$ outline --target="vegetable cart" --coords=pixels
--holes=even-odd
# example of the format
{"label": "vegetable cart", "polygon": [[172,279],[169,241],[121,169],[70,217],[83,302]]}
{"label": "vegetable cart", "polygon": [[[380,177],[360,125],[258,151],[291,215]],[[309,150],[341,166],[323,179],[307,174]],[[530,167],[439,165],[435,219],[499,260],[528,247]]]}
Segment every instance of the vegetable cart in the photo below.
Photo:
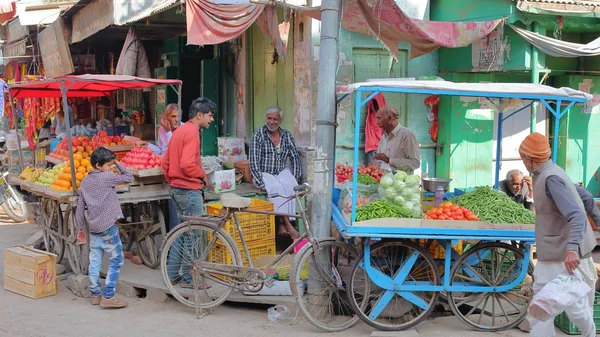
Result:
{"label": "vegetable cart", "polygon": [[[117,192],[128,221],[120,226],[124,249],[129,250],[136,241],[138,255],[146,266],[156,268],[159,264],[161,240],[166,235],[166,225],[163,210],[169,197],[169,188],[160,169],[131,170],[135,178],[132,184],[117,187]],[[74,272],[81,274],[87,274],[89,250],[88,244],[76,245],[75,220],[75,211],[77,204],[77,190],[74,183],[71,191],[56,191],[49,188],[21,180],[15,179],[24,189],[39,197],[41,223],[46,250],[54,252],[61,261],[66,255]],[[67,97],[98,97],[107,96],[117,90],[130,89],[139,90],[159,85],[170,85],[177,93],[181,104],[181,80],[159,80],[120,75],[81,75],[79,76],[67,76],[48,80],[11,85],[8,94],[15,99],[31,97],[62,97],[64,110],[67,111]],[[71,133],[67,133],[70,171],[73,182],[76,181]],[[65,118],[66,128],[70,129],[70,118]],[[61,164],[54,158],[47,158],[55,164]]]}
{"label": "vegetable cart", "polygon": [[[358,316],[369,325],[381,330],[403,330],[414,326],[429,316],[435,307],[441,295],[445,296],[454,314],[466,325],[485,331],[497,331],[517,326],[525,316],[532,293],[532,266],[529,246],[535,242],[534,225],[510,224],[494,224],[484,221],[467,221],[396,218],[383,218],[357,221],[357,193],[353,193],[350,218],[346,219],[333,202],[333,219],[340,233],[348,238],[363,237],[363,255],[355,264],[346,283],[350,304]],[[558,89],[541,85],[514,83],[457,83],[442,81],[392,80],[357,83],[338,88],[338,93],[343,95],[340,100],[354,92],[355,98],[355,121],[360,120],[360,108],[380,92],[477,97],[492,99],[517,99],[542,102],[558,122],[575,103],[586,103],[592,96],[569,88]],[[356,122],[354,144],[354,171],[352,177],[353,191],[357,190],[360,124]],[[498,112],[498,157],[501,157],[502,122],[530,105],[530,103],[506,116]],[[434,259],[427,246],[438,243],[444,251],[443,258]],[[499,175],[499,161],[497,161],[495,182],[497,187]],[[460,242],[472,242],[463,252]],[[557,144],[557,137],[554,137],[554,150]]]}

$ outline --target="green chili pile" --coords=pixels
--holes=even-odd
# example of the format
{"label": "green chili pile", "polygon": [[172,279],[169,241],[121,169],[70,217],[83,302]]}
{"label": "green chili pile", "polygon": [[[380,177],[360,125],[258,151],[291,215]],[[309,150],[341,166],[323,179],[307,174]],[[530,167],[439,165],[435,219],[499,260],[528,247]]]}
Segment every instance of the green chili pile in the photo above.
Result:
{"label": "green chili pile", "polygon": [[371,185],[378,184],[378,181],[374,178],[368,175],[364,174],[359,174],[357,180],[359,184],[367,185]]}
{"label": "green chili pile", "polygon": [[504,193],[497,191],[489,187],[479,187],[474,190],[449,200],[454,204],[467,208],[479,217],[480,221],[489,221],[495,224],[506,224],[510,223],[521,224],[535,224],[535,214],[514,201]]}
{"label": "green chili pile", "polygon": [[356,221],[361,221],[379,218],[413,218],[410,210],[390,202],[386,200],[376,200],[366,205],[357,208],[356,215]]}

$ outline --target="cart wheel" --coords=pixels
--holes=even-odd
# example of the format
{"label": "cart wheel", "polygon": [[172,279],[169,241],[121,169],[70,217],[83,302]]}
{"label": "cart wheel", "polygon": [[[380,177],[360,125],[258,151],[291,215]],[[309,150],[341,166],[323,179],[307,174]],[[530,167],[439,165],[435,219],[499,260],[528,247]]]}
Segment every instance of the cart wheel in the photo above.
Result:
{"label": "cart wheel", "polygon": [[[480,330],[492,332],[513,328],[519,324],[526,316],[528,307],[533,295],[533,266],[530,262],[527,275],[517,287],[505,292],[448,292],[448,302],[455,315],[465,324]],[[457,262],[451,270],[450,286],[462,285],[475,287],[480,286],[499,286],[513,282],[519,275],[523,267],[523,252],[515,246],[498,242],[481,243],[466,252]]]}
{"label": "cart wheel", "polygon": [[[74,243],[67,243],[67,249],[70,265],[74,273],[86,275],[88,274],[89,260],[89,247],[88,243],[82,244],[78,244]],[[68,206],[64,214],[64,220],[67,236],[72,237],[76,237],[75,214],[74,209],[70,206]]]}
{"label": "cart wheel", "polygon": [[138,253],[143,263],[148,267],[154,269],[160,265],[160,248],[162,245],[162,241],[166,235],[166,230],[163,212],[157,203],[149,203],[141,206],[139,221],[144,222],[143,224],[138,225],[138,230],[135,237],[137,243]]}
{"label": "cart wheel", "polygon": [[[379,330],[394,331],[409,329],[428,317],[433,310],[438,300],[439,292],[426,290],[427,287],[439,285],[440,279],[435,263],[427,251],[415,244],[404,241],[396,241],[392,242],[385,242],[373,245],[369,256],[363,256],[354,264],[349,289],[350,302],[354,310],[362,320],[371,326]],[[398,290],[405,286],[414,286],[417,285],[424,289],[419,291]],[[365,258],[369,258],[372,270],[366,271],[365,267]],[[368,279],[363,278],[367,271]]]}
{"label": "cart wheel", "polygon": [[47,251],[57,255],[56,263],[59,263],[63,261],[65,250],[65,243],[63,239],[48,231],[45,227],[48,227],[55,231],[64,235],[62,223],[59,218],[60,204],[56,203],[52,200],[44,198],[40,198],[40,214],[42,223],[45,225],[43,231],[43,241],[44,247],[41,248]]}

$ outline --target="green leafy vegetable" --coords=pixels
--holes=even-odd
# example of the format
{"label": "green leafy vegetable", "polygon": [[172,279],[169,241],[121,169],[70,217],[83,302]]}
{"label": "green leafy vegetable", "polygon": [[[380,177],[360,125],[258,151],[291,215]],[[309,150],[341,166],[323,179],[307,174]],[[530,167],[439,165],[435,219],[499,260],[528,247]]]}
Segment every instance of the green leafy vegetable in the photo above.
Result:
{"label": "green leafy vegetable", "polygon": [[377,180],[374,178],[370,176],[363,174],[359,174],[357,180],[359,184],[368,185],[373,185],[378,184]]}

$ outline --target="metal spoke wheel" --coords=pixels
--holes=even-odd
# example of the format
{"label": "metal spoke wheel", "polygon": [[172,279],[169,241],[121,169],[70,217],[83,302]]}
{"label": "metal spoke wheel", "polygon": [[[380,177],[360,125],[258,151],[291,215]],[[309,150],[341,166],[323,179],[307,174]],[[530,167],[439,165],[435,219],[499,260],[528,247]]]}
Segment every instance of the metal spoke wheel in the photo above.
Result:
{"label": "metal spoke wheel", "polygon": [[[125,225],[118,226],[119,230],[120,237],[123,247],[123,251],[131,251],[133,244],[135,241],[135,226],[130,226],[125,224]],[[129,204],[129,214],[132,215],[134,214],[134,206]],[[133,218],[131,215],[126,221],[133,222]]]}
{"label": "metal spoke wheel", "polygon": [[89,259],[89,234],[88,237],[88,241],[84,244],[76,244],[75,240],[77,233],[75,222],[75,212],[74,207],[68,206],[63,216],[67,236],[74,238],[73,241],[66,244],[69,262],[72,270],[76,274],[88,275]]}
{"label": "metal spoke wheel", "polygon": [[60,203],[56,202],[53,200],[45,198],[40,198],[40,212],[41,220],[44,225],[43,230],[43,245],[42,249],[57,255],[56,263],[62,262],[65,252],[65,243],[62,238],[47,230],[48,227],[53,230],[63,235],[64,235],[64,228],[60,214]]}
{"label": "metal spoke wheel", "polygon": [[342,331],[354,325],[359,319],[350,305],[347,293],[347,287],[350,281],[350,275],[354,262],[358,260],[358,252],[354,247],[346,243],[330,238],[326,238],[318,240],[318,251],[310,244],[306,245],[296,256],[290,275],[290,286],[297,302],[299,308],[309,322],[319,329],[330,332]]}
{"label": "metal spoke wheel", "polygon": [[203,271],[199,262],[209,262],[214,264],[215,268],[219,267],[219,270],[242,265],[241,255],[231,236],[222,229],[215,231],[216,227],[213,223],[195,222],[184,222],[172,230],[166,239],[162,252],[160,261],[161,269],[166,286],[174,297],[184,305],[204,310],[218,306],[225,301],[235,286],[240,286],[240,282],[235,279],[239,271],[228,271],[233,276]]}
{"label": "metal spoke wheel", "polygon": [[493,332],[512,328],[518,325],[526,316],[528,307],[533,295],[533,265],[524,266],[523,254],[520,248],[516,246],[498,242],[481,243],[465,252],[451,270],[450,286],[493,287],[498,287],[512,283],[518,278],[523,268],[527,268],[527,273],[523,280],[512,289],[502,292],[448,292],[448,302],[453,312],[463,323],[476,329]]}
{"label": "metal spoke wheel", "polygon": [[409,329],[428,317],[434,309],[439,295],[438,291],[427,291],[427,287],[440,286],[440,280],[437,268],[429,253],[416,244],[406,241],[392,241],[375,244],[371,247],[370,258],[370,269],[366,269],[365,254],[354,264],[349,289],[350,303],[362,321],[379,330],[394,331]]}
{"label": "metal spoke wheel", "polygon": [[136,213],[136,228],[135,239],[137,247],[137,251],[142,261],[147,267],[155,269],[160,265],[160,259],[162,242],[166,235],[166,224],[162,210],[158,202],[151,202],[138,205]]}

